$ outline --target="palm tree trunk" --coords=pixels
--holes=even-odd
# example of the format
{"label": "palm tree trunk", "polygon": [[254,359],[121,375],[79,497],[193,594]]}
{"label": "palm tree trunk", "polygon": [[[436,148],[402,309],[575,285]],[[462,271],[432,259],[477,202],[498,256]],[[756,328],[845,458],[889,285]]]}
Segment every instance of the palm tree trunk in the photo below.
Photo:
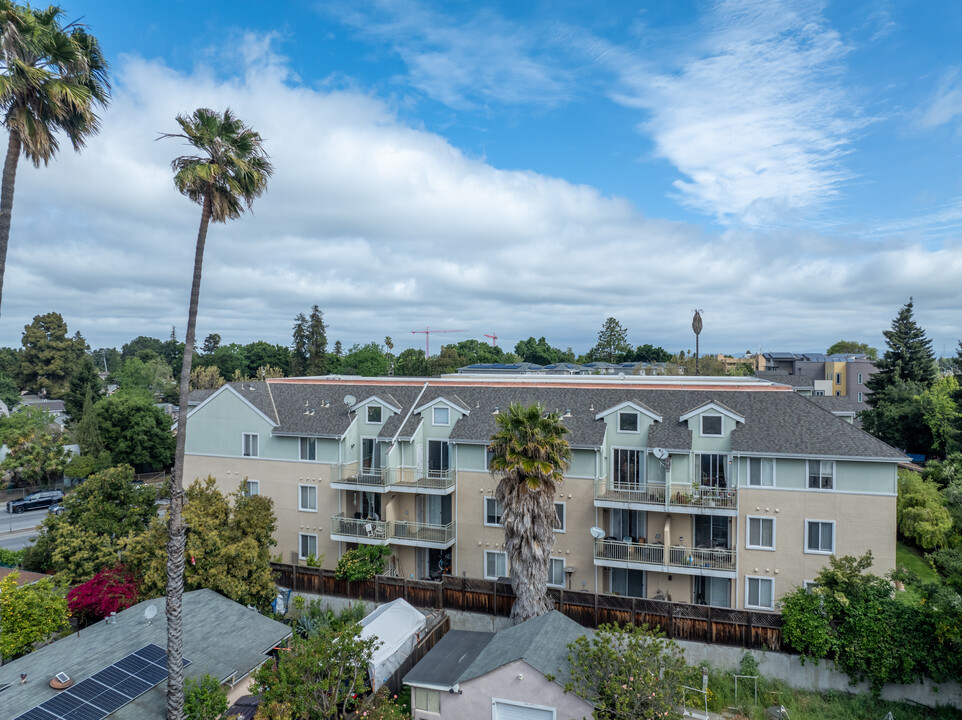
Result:
{"label": "palm tree trunk", "polygon": [[9,134],[8,149],[3,171],[2,182],[0,189],[0,303],[2,303],[2,293],[9,236],[10,234],[16,174],[21,150],[21,141],[19,132],[11,129]]}
{"label": "palm tree trunk", "polygon": [[502,523],[505,533],[505,551],[511,566],[509,574],[515,598],[510,617],[517,624],[549,612],[553,607],[547,596],[547,585],[550,556],[556,541],[552,521],[556,516],[553,497],[542,490],[528,490],[526,482],[512,481],[506,478],[500,482],[496,495],[503,508]]}
{"label": "palm tree trunk", "polygon": [[184,693],[182,599],[184,586],[185,546],[185,529],[183,521],[184,487],[183,479],[187,424],[189,381],[191,370],[204,250],[211,211],[211,199],[208,193],[205,197],[197,239],[183,362],[180,380],[178,419],[174,468],[170,480],[169,530],[168,544],[166,613],[167,623],[167,657],[168,665],[167,720],[183,720]]}

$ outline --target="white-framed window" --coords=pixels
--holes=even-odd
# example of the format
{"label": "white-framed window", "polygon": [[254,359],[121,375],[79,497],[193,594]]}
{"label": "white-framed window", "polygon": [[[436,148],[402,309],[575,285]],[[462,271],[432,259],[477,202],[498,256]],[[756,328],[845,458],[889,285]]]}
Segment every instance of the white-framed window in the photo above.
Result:
{"label": "white-framed window", "polygon": [[500,527],[502,518],[502,510],[496,498],[490,497],[484,497],[484,525],[492,527]]}
{"label": "white-framed window", "polygon": [[367,408],[367,422],[371,424],[379,424],[382,420],[382,410],[381,406],[375,405],[369,405]]}
{"label": "white-framed window", "polygon": [[775,483],[775,458],[749,458],[748,464],[749,468],[748,485],[758,487],[774,487]]}
{"label": "white-framed window", "polygon": [[558,522],[554,523],[553,528],[556,533],[562,533],[566,532],[566,503],[562,502],[555,502],[554,505],[558,518]]}
{"label": "white-framed window", "polygon": [[564,574],[565,562],[564,558],[557,558],[553,557],[549,559],[548,578],[547,583],[549,586],[564,587],[565,581]]}
{"label": "white-framed window", "polygon": [[835,384],[837,385],[841,385],[841,373],[836,373],[835,378]]}
{"label": "white-framed window", "polygon": [[828,460],[807,460],[808,489],[834,489],[834,478],[835,462]]}
{"label": "white-framed window", "polygon": [[506,552],[500,551],[484,551],[484,571],[486,579],[496,579],[507,575],[507,557]]}
{"label": "white-framed window", "polygon": [[316,438],[302,437],[299,443],[299,456],[301,461],[316,461],[316,449],[317,443]]}
{"label": "white-framed window", "polygon": [[813,580],[803,580],[803,588],[807,593],[811,593],[811,591],[819,584]]}
{"label": "white-framed window", "polygon": [[298,485],[298,511],[317,512],[317,487],[313,485]]}
{"label": "white-framed window", "polygon": [[700,468],[700,485],[707,486],[722,488],[728,487],[727,476],[728,456],[721,454],[700,454],[696,456],[696,473]]}
{"label": "white-framed window", "polygon": [[863,394],[860,390],[857,394],[857,400],[858,402],[862,402]]}
{"label": "white-framed window", "polygon": [[859,385],[863,384],[863,377],[862,373],[858,373],[857,379]]}
{"label": "white-framed window", "polygon": [[701,436],[715,437],[722,436],[723,432],[723,418],[719,415],[703,415],[701,418]]}
{"label": "white-framed window", "polygon": [[317,535],[315,534],[299,533],[299,559],[306,559],[310,556],[317,558]]}
{"label": "white-framed window", "polygon": [[259,481],[253,480],[245,479],[245,496],[250,497],[255,496],[260,494],[259,489]]}
{"label": "white-framed window", "polygon": [[438,426],[445,426],[450,425],[450,409],[447,407],[433,407],[433,425]]}
{"label": "white-framed window", "polygon": [[258,434],[248,433],[244,433],[242,437],[242,452],[244,457],[251,457],[255,458],[259,456],[258,452],[259,438]]}
{"label": "white-framed window", "polygon": [[639,416],[637,412],[618,412],[618,431],[622,433],[639,433]]}
{"label": "white-framed window", "polygon": [[775,518],[747,516],[746,535],[746,549],[775,550]]}
{"label": "white-framed window", "polygon": [[746,588],[745,607],[749,608],[770,610],[774,609],[774,580],[771,578],[746,576]]}
{"label": "white-framed window", "polygon": [[425,688],[413,687],[414,699],[414,708],[420,710],[432,713],[440,713],[440,692],[436,690],[432,690]]}
{"label": "white-framed window", "polygon": [[805,520],[805,553],[829,554],[833,554],[835,549],[835,523],[831,521]]}

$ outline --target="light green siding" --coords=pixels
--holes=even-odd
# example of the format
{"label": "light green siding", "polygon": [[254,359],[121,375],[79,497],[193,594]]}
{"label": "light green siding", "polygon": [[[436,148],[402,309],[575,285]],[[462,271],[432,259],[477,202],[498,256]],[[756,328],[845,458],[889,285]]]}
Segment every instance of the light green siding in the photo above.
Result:
{"label": "light green siding", "polygon": [[242,399],[229,390],[225,390],[210,402],[194,411],[188,421],[187,445],[185,450],[189,453],[234,457],[242,457],[243,433],[258,434],[259,457],[271,459],[298,459],[298,448],[296,439],[286,438],[275,438],[271,436],[273,425]]}
{"label": "light green siding", "polygon": [[775,485],[777,488],[792,489],[805,489],[807,486],[807,465],[804,459],[777,458],[775,466]]}
{"label": "light green siding", "polygon": [[485,458],[486,454],[484,445],[476,444],[458,444],[456,449],[457,465],[458,470],[478,472],[486,472],[485,463]]}
{"label": "light green siding", "polygon": [[848,461],[836,461],[835,488],[840,491],[874,493],[897,493],[897,465],[893,463],[879,463]]}
{"label": "light green siding", "polygon": [[576,449],[572,451],[572,459],[571,466],[567,475],[573,477],[594,478],[596,475],[596,462],[597,452],[592,450]]}
{"label": "light green siding", "polygon": [[[736,427],[737,423],[732,419],[713,410],[708,410],[688,419],[688,426],[692,433],[692,449],[696,452],[726,453],[731,451],[731,433]],[[718,437],[701,437],[701,419],[702,415],[716,416],[720,415],[722,419],[722,435]]]}
{"label": "light green siding", "polygon": [[689,455],[671,454],[670,478],[670,482],[678,484],[685,484],[691,482],[690,470],[691,464]]}
{"label": "light green siding", "polygon": [[336,464],[338,461],[338,441],[333,439],[317,438],[317,462]]}
{"label": "light green siding", "polygon": [[[622,410],[611,413],[604,418],[606,429],[606,447],[643,448],[647,446],[648,430],[655,421],[644,413],[637,411],[630,407],[626,407]],[[622,432],[618,430],[619,424],[619,415],[623,412],[637,413],[639,432]]]}

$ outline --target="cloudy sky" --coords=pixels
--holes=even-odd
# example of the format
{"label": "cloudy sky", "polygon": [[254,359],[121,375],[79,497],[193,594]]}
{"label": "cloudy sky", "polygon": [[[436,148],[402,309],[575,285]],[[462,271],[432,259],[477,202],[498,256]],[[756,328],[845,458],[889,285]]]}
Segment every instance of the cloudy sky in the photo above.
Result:
{"label": "cloudy sky", "polygon": [[113,100],[103,115],[103,130],[80,155],[68,150],[44,169],[20,162],[0,321],[0,345],[19,345],[22,328],[36,314],[56,310],[95,347],[119,345],[137,335],[183,335],[199,210],[173,188],[169,162],[188,148],[157,134],[176,130],[174,116],[201,106],[231,109],[263,135],[276,172],[252,216],[210,229],[197,335],[218,332],[226,342],[289,342],[293,317],[318,303],[330,325],[329,338],[349,344],[393,337],[396,350],[423,345],[425,327],[463,332],[432,336],[432,351],[445,342],[496,334],[504,347],[532,334],[583,353],[592,345],[606,316],[619,318],[634,345],[648,342],[674,350],[692,348],[691,310],[704,311],[703,350],[820,350],[842,337],[882,345],[881,333],[910,295],[937,352],[953,354],[962,329],[962,4],[949,0],[924,2],[735,0],[716,2],[307,2],[66,0],[68,18],[81,18],[100,39],[112,67]]}

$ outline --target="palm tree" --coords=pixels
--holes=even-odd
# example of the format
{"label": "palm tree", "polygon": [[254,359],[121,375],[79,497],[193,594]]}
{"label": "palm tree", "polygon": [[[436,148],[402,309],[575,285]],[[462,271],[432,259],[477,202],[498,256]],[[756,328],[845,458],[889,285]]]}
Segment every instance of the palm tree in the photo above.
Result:
{"label": "palm tree", "polygon": [[565,436],[567,432],[558,413],[544,413],[539,405],[524,407],[519,404],[511,404],[506,411],[496,416],[497,429],[488,447],[493,454],[490,464],[492,473],[499,481],[495,497],[501,507],[507,557],[511,564],[510,577],[516,599],[510,615],[518,623],[551,611],[546,594],[550,557],[555,541],[554,527],[558,520],[554,504],[555,492],[571,463],[571,452]]}
{"label": "palm tree", "polygon": [[272,167],[262,145],[262,138],[226,109],[223,114],[201,107],[190,116],[177,115],[182,133],[164,134],[160,138],[183,138],[200,154],[179,157],[172,162],[175,185],[180,192],[203,207],[197,239],[183,362],[180,380],[179,407],[174,468],[170,479],[170,491],[166,614],[168,626],[167,654],[168,666],[167,720],[183,720],[182,608],[185,532],[182,516],[184,499],[183,474],[187,420],[187,403],[205,244],[209,221],[222,222],[239,217],[265,190]]}
{"label": "palm tree", "polygon": [[0,301],[2,301],[3,279],[10,231],[17,167],[21,153],[37,167],[50,161],[59,149],[58,132],[65,133],[78,153],[83,147],[87,138],[99,130],[99,119],[94,111],[97,106],[105,107],[109,100],[107,65],[97,40],[80,24],[61,25],[62,10],[54,5],[44,10],[20,6],[9,0],[0,0],[0,109],[9,138],[0,191]]}

